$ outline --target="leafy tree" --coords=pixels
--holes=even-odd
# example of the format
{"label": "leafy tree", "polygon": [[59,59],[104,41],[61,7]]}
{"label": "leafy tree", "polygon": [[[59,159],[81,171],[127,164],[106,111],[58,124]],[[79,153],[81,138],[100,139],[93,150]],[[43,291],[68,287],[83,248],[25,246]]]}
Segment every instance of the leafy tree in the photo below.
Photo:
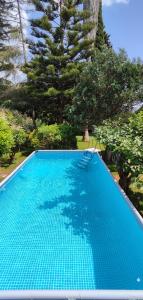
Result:
{"label": "leafy tree", "polygon": [[86,136],[86,140],[90,139],[89,138],[88,133],[88,128],[92,129],[92,125],[100,123],[104,120],[114,116],[122,112],[126,112],[131,110],[134,101],[139,99],[139,97],[142,97],[141,89],[142,83],[142,65],[135,62],[133,63],[128,59],[122,50],[118,55],[112,49],[104,48],[102,51],[97,50],[95,54],[95,58],[93,62],[89,62],[84,69],[81,74],[79,82],[76,87],[75,92],[75,96],[72,105],[68,111],[70,120],[80,127],[85,129]]}
{"label": "leafy tree", "polygon": [[5,120],[1,118],[0,119],[0,157],[4,154],[9,154],[11,151],[14,145],[14,140],[12,131],[6,120]]}
{"label": "leafy tree", "polygon": [[131,182],[135,181],[139,183],[140,176],[143,172],[143,111],[138,114],[134,114],[129,120],[125,122],[121,119],[117,121],[108,121],[104,122],[102,126],[96,127],[95,132],[96,138],[106,146],[106,153],[112,152],[112,159],[116,165],[118,171],[120,176],[119,182],[123,189],[129,194],[129,189]]}
{"label": "leafy tree", "polygon": [[111,46],[110,37],[108,33],[106,32],[103,20],[102,11],[102,2],[101,0],[99,6],[98,23],[98,27],[96,35],[95,46],[97,49],[102,50],[105,45],[110,48],[111,48]]}
{"label": "leafy tree", "polygon": [[87,36],[92,29],[94,25],[89,19],[89,12],[85,10],[81,11],[81,5],[83,1],[79,0],[69,0],[59,1],[49,0],[43,3],[41,0],[32,0],[38,13],[38,17],[31,21],[32,29],[32,33],[34,40],[29,41],[29,46],[33,55],[33,58],[30,63],[25,66],[24,70],[27,75],[28,81],[27,85],[30,101],[28,101],[27,106],[31,112],[34,112],[35,116],[46,117],[49,123],[58,122],[56,123],[61,123],[65,117],[65,108],[71,101],[73,95],[75,83],[77,82],[82,67],[84,63],[92,54],[92,46],[93,41],[90,41]]}

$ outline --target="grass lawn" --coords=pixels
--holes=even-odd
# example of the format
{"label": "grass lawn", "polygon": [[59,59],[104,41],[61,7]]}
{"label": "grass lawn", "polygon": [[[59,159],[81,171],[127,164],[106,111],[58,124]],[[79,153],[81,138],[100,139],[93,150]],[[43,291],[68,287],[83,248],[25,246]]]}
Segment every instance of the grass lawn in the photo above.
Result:
{"label": "grass lawn", "polygon": [[100,150],[104,150],[104,146],[101,144],[99,144],[95,138],[96,137],[91,136],[90,139],[90,141],[89,142],[85,142],[82,140],[82,136],[77,136],[77,148],[80,150],[84,150],[88,148],[96,148]]}
{"label": "grass lawn", "polygon": [[13,171],[26,157],[26,156],[21,153],[21,152],[17,152],[19,153],[16,153],[14,160],[12,163],[12,164],[9,165],[9,164],[3,161],[0,167],[0,181],[1,181]]}

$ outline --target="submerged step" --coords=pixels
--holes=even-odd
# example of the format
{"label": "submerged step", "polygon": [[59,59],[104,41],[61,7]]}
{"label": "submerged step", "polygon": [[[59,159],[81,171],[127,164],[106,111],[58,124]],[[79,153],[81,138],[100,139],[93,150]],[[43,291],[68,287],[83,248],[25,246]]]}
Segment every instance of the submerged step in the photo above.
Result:
{"label": "submerged step", "polygon": [[84,154],[84,155],[81,159],[77,165],[79,167],[83,169],[86,168],[92,159],[92,157]]}
{"label": "submerged step", "polygon": [[82,161],[81,160],[78,164],[78,167],[84,168],[88,166],[88,163],[86,163]]}
{"label": "submerged step", "polygon": [[87,161],[87,162],[91,160],[91,158],[89,157],[85,157],[81,160]]}
{"label": "submerged step", "polygon": [[83,160],[79,161],[84,164],[88,164],[88,161]]}

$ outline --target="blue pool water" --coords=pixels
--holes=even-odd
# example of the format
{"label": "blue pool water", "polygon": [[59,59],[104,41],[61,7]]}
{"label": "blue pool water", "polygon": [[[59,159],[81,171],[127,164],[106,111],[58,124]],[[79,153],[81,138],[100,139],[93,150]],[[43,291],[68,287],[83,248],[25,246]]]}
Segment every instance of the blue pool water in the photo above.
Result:
{"label": "blue pool water", "polygon": [[83,153],[79,152],[36,152],[25,164],[1,189],[0,194],[0,290],[21,289],[133,289],[139,290],[143,288],[143,227],[132,212],[120,191],[97,153],[86,170],[78,169],[77,164]]}

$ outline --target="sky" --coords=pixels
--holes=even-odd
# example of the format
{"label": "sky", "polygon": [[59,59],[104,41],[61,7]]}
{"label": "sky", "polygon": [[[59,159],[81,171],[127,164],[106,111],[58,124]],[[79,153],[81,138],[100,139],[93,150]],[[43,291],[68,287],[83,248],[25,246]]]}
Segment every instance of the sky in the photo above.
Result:
{"label": "sky", "polygon": [[106,27],[106,31],[110,34],[110,38],[114,49],[118,51],[119,48],[124,48],[131,59],[139,57],[143,60],[143,0],[103,0],[103,14],[104,22]]}
{"label": "sky", "polygon": [[[124,48],[131,59],[140,57],[143,61],[143,31],[142,33],[143,25],[143,0],[102,0],[103,4],[103,14],[104,22],[106,29],[110,36],[111,42],[114,48],[117,52],[120,48]],[[60,1],[56,0],[54,1]]]}

